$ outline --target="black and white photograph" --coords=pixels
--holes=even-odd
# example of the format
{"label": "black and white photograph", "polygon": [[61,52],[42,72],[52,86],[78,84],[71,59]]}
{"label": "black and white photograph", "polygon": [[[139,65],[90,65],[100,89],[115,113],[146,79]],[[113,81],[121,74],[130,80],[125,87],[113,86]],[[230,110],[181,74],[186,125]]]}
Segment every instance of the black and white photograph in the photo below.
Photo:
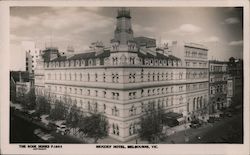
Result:
{"label": "black and white photograph", "polygon": [[244,29],[244,6],[125,6],[54,6],[9,6],[9,104],[5,104],[9,109],[9,144],[17,144],[20,148],[21,144],[47,144],[57,147],[61,147],[68,144],[80,145],[94,144],[94,148],[115,147],[126,149],[131,148],[155,147],[167,145],[174,146],[180,144],[215,144],[240,145],[244,144],[244,137],[246,133],[244,119],[245,96],[244,91],[246,77],[244,75],[245,68]]}

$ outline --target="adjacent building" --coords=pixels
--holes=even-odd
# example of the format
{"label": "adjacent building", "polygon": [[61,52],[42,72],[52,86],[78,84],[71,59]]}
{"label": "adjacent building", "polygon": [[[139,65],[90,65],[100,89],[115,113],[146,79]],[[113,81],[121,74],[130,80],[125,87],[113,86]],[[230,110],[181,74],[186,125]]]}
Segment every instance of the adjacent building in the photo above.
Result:
{"label": "adjacent building", "polygon": [[43,51],[43,55],[37,62],[37,68],[35,71],[35,86],[37,94],[49,95],[63,101],[67,97],[69,102],[64,106],[69,107],[75,104],[83,114],[98,112],[102,113],[108,118],[109,126],[109,135],[114,138],[121,141],[126,141],[135,138],[140,127],[139,124],[140,119],[148,110],[160,108],[171,114],[176,113],[180,114],[184,120],[190,120],[196,118],[202,118],[203,120],[208,108],[208,73],[207,48],[199,44],[175,42],[170,46],[160,47],[156,47],[155,40],[151,38],[143,37],[135,38],[132,27],[130,11],[124,8],[118,10],[117,21],[113,39],[111,40],[110,47],[106,47],[100,42],[93,43],[91,49],[77,54],[74,53],[61,55],[58,49],[54,48],[48,48]]}
{"label": "adjacent building", "polygon": [[217,112],[217,111],[229,106],[228,103],[229,102],[228,100],[229,96],[227,95],[229,90],[228,89],[228,84],[230,89],[230,82],[228,83],[228,71],[227,62],[221,61],[212,60],[210,61],[209,62],[209,102],[210,100],[209,109],[209,113],[212,114]]}
{"label": "adjacent building", "polygon": [[11,71],[10,74],[10,91],[11,91],[10,95],[10,99],[14,102],[17,96],[18,97],[22,97],[27,93],[33,85],[34,81],[33,82],[30,76],[30,73],[26,71]]}
{"label": "adjacent building", "polygon": [[34,71],[36,67],[36,62],[39,57],[40,53],[41,55],[41,50],[34,45],[36,44],[32,41],[23,41],[22,43],[22,47],[25,52],[26,56],[25,65],[25,70],[31,73],[34,73]]}
{"label": "adjacent building", "polygon": [[232,82],[232,95],[238,103],[240,105],[244,104],[243,103],[243,92],[244,84],[243,67],[243,60],[241,59],[236,59],[232,57],[229,59],[228,66],[228,73]]}

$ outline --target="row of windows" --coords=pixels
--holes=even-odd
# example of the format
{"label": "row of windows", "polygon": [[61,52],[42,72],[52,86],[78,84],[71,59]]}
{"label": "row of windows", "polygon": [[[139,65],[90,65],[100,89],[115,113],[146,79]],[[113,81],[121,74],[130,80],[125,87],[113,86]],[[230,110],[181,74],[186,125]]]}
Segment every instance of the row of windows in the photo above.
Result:
{"label": "row of windows", "polygon": [[226,65],[220,66],[211,65],[210,68],[210,72],[226,72],[227,70],[227,66]]}
{"label": "row of windows", "polygon": [[191,51],[187,50],[186,53],[186,57],[190,57],[203,58],[207,58],[207,53],[201,52]]}
{"label": "row of windows", "polygon": [[206,97],[201,96],[199,97],[195,97],[191,99],[188,99],[187,106],[187,112],[191,112],[191,111],[190,107],[191,109],[191,106],[193,111],[197,110],[204,109],[206,105]]}
{"label": "row of windows", "polygon": [[210,77],[210,81],[211,83],[214,82],[218,82],[227,81],[227,76],[224,76],[220,77]]}
{"label": "row of windows", "polygon": [[[191,91],[208,88],[208,83],[202,83],[198,84],[187,84],[185,88],[185,85],[173,86],[164,87],[158,88],[152,88],[142,89],[137,91],[129,92],[128,95],[128,99],[130,100],[138,98],[147,96],[151,96],[165,94],[178,92]],[[115,92],[103,90],[97,90],[82,88],[76,87],[72,87],[53,85],[48,85],[47,87],[49,92],[57,92],[69,94],[74,94],[90,96],[106,98],[114,99],[115,100],[119,100],[120,94],[119,92]]]}
{"label": "row of windows", "polygon": [[189,79],[194,79],[207,78],[208,77],[208,73],[204,71],[205,72],[194,72],[190,73],[192,72],[187,72],[186,74],[186,78]]}
{"label": "row of windows", "polygon": [[[146,112],[150,111],[150,110],[162,108],[162,109],[170,107],[174,105],[181,104],[185,103],[184,102],[184,98],[181,96],[177,96],[179,97],[175,98],[175,103],[174,101],[174,97],[172,96],[173,97],[168,97],[162,98],[155,100],[148,101],[142,102],[141,103],[139,106],[131,105],[131,106],[128,110],[128,112],[129,116],[133,116]],[[102,112],[106,113],[107,111],[107,107],[105,103],[103,103],[101,104],[94,100],[92,101],[89,100],[84,104],[82,99],[78,100],[74,99],[71,99],[69,96],[66,100],[66,97],[64,96],[55,95],[54,98],[58,98],[61,102],[62,100],[65,105],[75,105],[80,107],[77,107],[81,110],[85,109],[86,110],[89,112]],[[110,114],[114,116],[118,116],[120,115],[120,111],[116,106],[112,106],[109,113]],[[53,97],[52,93],[50,96]]]}
{"label": "row of windows", "polygon": [[[180,60],[164,59],[147,59],[149,58],[144,59],[136,57],[130,57],[128,58],[124,55],[120,56],[122,57],[114,57],[110,58],[113,65],[117,65],[122,64],[122,65],[127,64],[135,64],[139,65],[139,64],[143,65],[152,66],[171,66],[173,67],[182,66],[182,64]],[[47,62],[45,65],[46,68],[51,68],[70,67],[95,66],[104,65],[106,61],[108,65],[109,59],[109,58],[102,59],[96,58],[98,59],[78,60],[71,60],[52,62]],[[135,60],[139,59],[138,60],[138,61]]]}
{"label": "row of windows", "polygon": [[215,86],[210,86],[210,94],[222,93],[226,93],[227,91],[227,86],[225,85],[219,85]]}
{"label": "row of windows", "polygon": [[52,68],[67,67],[75,67],[88,66],[99,65],[103,64],[103,59],[101,59],[97,58],[99,59],[95,59],[81,60],[74,60],[68,61],[52,62],[47,62],[45,65],[45,67],[50,68],[48,67]]}
{"label": "row of windows", "polygon": [[186,66],[189,67],[207,67],[207,63],[205,62],[198,62],[200,63],[194,62],[186,62]]}
{"label": "row of windows", "polygon": [[[111,75],[107,75],[104,73],[100,74],[96,73],[92,74],[89,73],[85,74],[81,73],[75,73],[47,73],[46,76],[47,76],[46,79],[49,80],[60,80],[79,81],[84,81],[107,82],[107,78],[111,77],[113,83],[119,83],[120,81],[119,74],[117,73],[112,73]],[[136,76],[140,76],[140,78],[141,82],[148,81],[158,81],[169,80],[178,79],[180,80],[185,78],[183,72],[176,73],[170,72],[172,73],[165,72],[167,73],[157,73],[153,72],[153,73],[148,72],[146,77],[144,77],[145,75],[143,71],[140,72],[142,73],[130,73],[129,75],[125,75],[128,77],[128,82],[131,83],[136,82]],[[206,72],[202,73],[202,72],[198,75],[201,76],[205,76],[206,74]],[[193,76],[196,77],[196,73],[193,73]],[[188,78],[190,73],[188,73],[187,76]]]}
{"label": "row of windows", "polygon": [[186,87],[187,91],[192,91],[202,89],[208,88],[208,83],[202,83],[198,84],[187,84]]}
{"label": "row of windows", "polygon": [[[101,97],[106,98],[107,96],[107,91],[102,91],[87,89],[75,87],[58,86],[54,86],[48,85],[47,87],[49,92],[59,92],[69,94],[74,94],[90,96]],[[119,98],[120,94],[117,92],[111,92],[112,96],[112,99],[119,100]]]}

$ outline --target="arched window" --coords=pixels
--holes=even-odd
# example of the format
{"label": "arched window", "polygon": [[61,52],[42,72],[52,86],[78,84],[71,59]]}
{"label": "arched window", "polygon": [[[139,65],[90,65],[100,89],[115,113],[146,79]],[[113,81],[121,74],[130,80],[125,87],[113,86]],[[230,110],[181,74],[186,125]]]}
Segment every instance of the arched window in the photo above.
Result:
{"label": "arched window", "polygon": [[98,104],[99,103],[95,102],[95,106],[94,111],[97,112],[98,108]]}
{"label": "arched window", "polygon": [[96,72],[95,74],[95,80],[97,83],[98,80],[98,76]]}
{"label": "arched window", "polygon": [[115,105],[112,109],[112,115],[117,116],[119,115],[119,111]]}
{"label": "arched window", "polygon": [[84,80],[83,79],[83,76],[81,72],[80,74],[80,81]]}
{"label": "arched window", "polygon": [[196,105],[196,98],[194,98],[193,101],[193,109],[194,111],[196,107],[195,103]]}
{"label": "arched window", "polygon": [[92,66],[93,65],[93,61],[94,60],[90,59],[88,61],[88,66]]}
{"label": "arched window", "polygon": [[63,61],[61,61],[60,64],[61,67],[65,67],[65,65]]}
{"label": "arched window", "polygon": [[133,123],[131,123],[129,127],[129,135],[132,135],[136,133],[136,131],[135,124]]}
{"label": "arched window", "polygon": [[103,112],[106,113],[106,104],[103,104]]}
{"label": "arched window", "polygon": [[88,101],[88,108],[87,106],[89,112],[90,111],[91,111],[90,101]]}
{"label": "arched window", "polygon": [[81,60],[81,66],[85,66],[85,60]]}
{"label": "arched window", "polygon": [[76,60],[75,65],[76,66],[78,67],[80,64],[79,65],[79,60]]}
{"label": "arched window", "polygon": [[88,72],[87,77],[88,81],[90,81],[90,74]]}
{"label": "arched window", "polygon": [[144,105],[142,101],[141,106],[141,111],[143,114],[144,110]]}
{"label": "arched window", "polygon": [[133,104],[129,111],[130,115],[131,116],[136,115],[136,108]]}

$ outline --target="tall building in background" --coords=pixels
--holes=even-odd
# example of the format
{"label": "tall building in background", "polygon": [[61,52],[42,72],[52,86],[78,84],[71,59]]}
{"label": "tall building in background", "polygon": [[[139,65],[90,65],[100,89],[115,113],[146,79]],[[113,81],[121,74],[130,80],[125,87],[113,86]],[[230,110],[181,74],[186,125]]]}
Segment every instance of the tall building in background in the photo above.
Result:
{"label": "tall building in background", "polygon": [[[111,46],[107,49],[100,41],[92,44],[90,50],[79,53],[61,55],[57,49],[49,48],[43,51],[43,55],[39,61],[38,69],[35,73],[35,79],[36,93],[48,94],[54,98],[64,102],[64,106],[69,108],[73,105],[77,106],[80,113],[86,115],[90,113],[101,113],[107,117],[109,124],[109,135],[114,138],[121,141],[127,141],[138,136],[139,123],[142,116],[146,114],[149,110],[161,108],[166,112],[166,116],[176,119],[180,124],[186,120],[190,121],[195,118],[205,118],[208,105],[208,66],[207,55],[208,49],[202,45],[186,43],[184,44],[177,44],[177,42],[170,47],[155,47],[155,40],[146,37],[142,38],[134,38],[131,21],[130,11],[126,8],[118,9],[116,28],[114,32],[114,37],[111,41]],[[64,99],[67,98],[67,103]]]}
{"label": "tall building in background", "polygon": [[26,56],[25,65],[25,70],[31,73],[34,73],[35,67],[36,69],[37,60],[39,57],[41,50],[35,46],[35,42],[31,41],[23,41],[22,44],[22,48],[25,52]]}
{"label": "tall building in background", "polygon": [[169,46],[169,53],[170,53],[178,57],[182,60],[183,66],[185,67],[186,85],[186,96],[187,110],[188,116],[191,116],[196,118],[199,117],[203,117],[208,118],[208,115],[203,115],[208,113],[208,58],[208,49],[204,46],[200,44],[184,42],[173,41],[172,43],[173,44]]}
{"label": "tall building in background", "polygon": [[228,73],[230,77],[231,81],[232,79],[233,94],[232,94],[235,100],[238,104],[242,106],[243,104],[243,96],[244,84],[243,67],[243,60],[241,59],[236,59],[232,57],[229,59],[228,66]]}

